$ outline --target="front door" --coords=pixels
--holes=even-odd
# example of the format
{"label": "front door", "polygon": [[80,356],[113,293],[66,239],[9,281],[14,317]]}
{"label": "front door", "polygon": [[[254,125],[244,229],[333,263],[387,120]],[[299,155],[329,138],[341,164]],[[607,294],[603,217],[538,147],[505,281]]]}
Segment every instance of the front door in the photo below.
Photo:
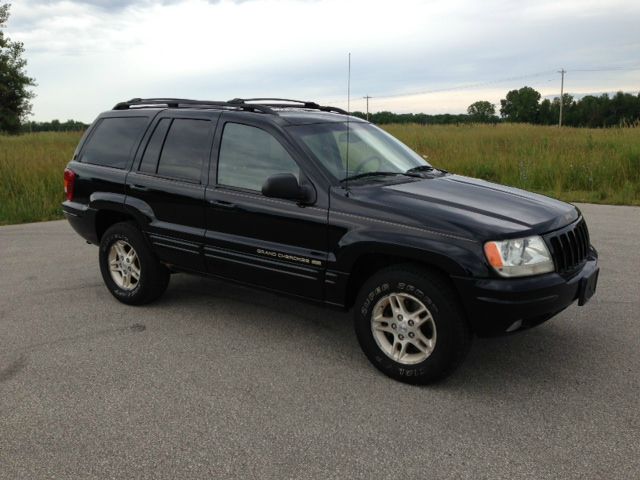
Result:
{"label": "front door", "polygon": [[305,173],[294,149],[277,130],[266,125],[252,124],[245,119],[235,121],[233,115],[225,113],[222,117],[217,142],[217,162],[213,159],[209,185],[205,193],[206,222],[205,257],[208,270],[213,274],[235,279],[239,281],[312,299],[322,300],[324,275],[327,256],[327,207],[321,203],[302,207],[296,201],[264,197],[261,192],[262,185],[271,174],[292,173],[302,182],[313,185]]}

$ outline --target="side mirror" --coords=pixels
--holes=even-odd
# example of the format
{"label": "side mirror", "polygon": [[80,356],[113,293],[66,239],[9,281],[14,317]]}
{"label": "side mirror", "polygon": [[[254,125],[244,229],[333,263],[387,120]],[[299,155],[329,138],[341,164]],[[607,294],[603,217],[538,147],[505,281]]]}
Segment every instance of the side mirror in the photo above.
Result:
{"label": "side mirror", "polygon": [[314,193],[311,187],[307,186],[300,186],[295,176],[290,173],[285,173],[281,174],[276,174],[268,177],[262,188],[262,194],[267,197],[279,198],[283,199],[296,200],[302,203],[310,203],[313,199]]}

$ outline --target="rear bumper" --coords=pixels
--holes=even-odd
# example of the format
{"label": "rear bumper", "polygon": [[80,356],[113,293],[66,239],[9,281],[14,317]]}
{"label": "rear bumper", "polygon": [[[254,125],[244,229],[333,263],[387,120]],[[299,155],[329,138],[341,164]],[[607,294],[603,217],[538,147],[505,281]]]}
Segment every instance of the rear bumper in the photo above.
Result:
{"label": "rear bumper", "polygon": [[478,336],[487,336],[498,335],[535,326],[549,319],[566,308],[579,298],[582,289],[586,280],[596,273],[598,269],[596,251],[592,250],[585,263],[580,270],[569,278],[553,273],[528,278],[510,279],[477,279],[461,277],[452,277],[462,299],[473,330]]}
{"label": "rear bumper", "polygon": [[97,211],[91,208],[86,205],[70,201],[64,201],[62,205],[63,212],[66,218],[74,230],[87,241],[94,244],[98,244],[98,240],[95,227],[96,223],[96,215]]}

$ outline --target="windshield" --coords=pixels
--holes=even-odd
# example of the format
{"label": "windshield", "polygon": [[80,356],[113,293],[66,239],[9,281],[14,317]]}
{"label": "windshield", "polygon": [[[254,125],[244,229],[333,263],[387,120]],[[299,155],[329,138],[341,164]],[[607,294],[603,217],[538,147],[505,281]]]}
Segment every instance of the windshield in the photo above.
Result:
{"label": "windshield", "polygon": [[[413,168],[429,165],[424,159],[408,147],[392,136],[377,127],[367,123],[354,122],[349,124],[348,131],[346,122],[342,123],[316,124],[290,127],[290,131],[298,139],[313,153],[324,167],[338,180],[343,180],[348,177],[364,176],[363,174],[387,173],[392,174],[401,174]],[[347,150],[348,152],[348,171],[347,168]]]}

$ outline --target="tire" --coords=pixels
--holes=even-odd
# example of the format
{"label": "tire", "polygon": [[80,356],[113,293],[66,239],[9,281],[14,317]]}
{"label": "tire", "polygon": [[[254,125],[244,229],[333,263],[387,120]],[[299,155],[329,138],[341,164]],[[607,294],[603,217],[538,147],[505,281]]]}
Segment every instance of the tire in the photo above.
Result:
{"label": "tire", "polygon": [[402,382],[413,384],[427,384],[446,377],[462,362],[471,345],[471,332],[451,286],[446,279],[435,273],[409,265],[401,265],[383,269],[364,283],[356,299],[354,318],[356,334],[362,350],[374,366],[390,377]]}
{"label": "tire", "polygon": [[116,223],[108,229],[102,237],[99,249],[99,261],[101,273],[106,286],[114,297],[121,302],[130,305],[141,305],[154,301],[162,295],[168,286],[170,275],[169,270],[161,264],[152,252],[139,229],[132,223],[128,222]]}

